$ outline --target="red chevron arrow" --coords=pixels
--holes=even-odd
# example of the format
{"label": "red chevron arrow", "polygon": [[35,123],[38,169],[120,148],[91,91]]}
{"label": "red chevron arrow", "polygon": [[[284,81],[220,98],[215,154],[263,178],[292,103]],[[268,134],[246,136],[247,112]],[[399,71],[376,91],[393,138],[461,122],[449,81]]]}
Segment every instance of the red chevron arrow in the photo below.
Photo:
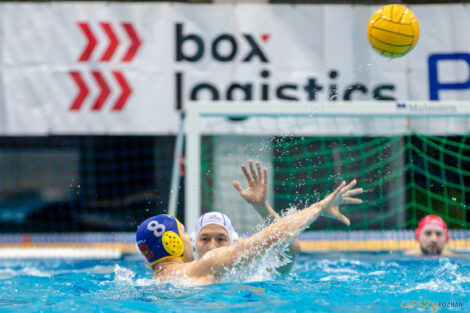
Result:
{"label": "red chevron arrow", "polygon": [[100,24],[102,28],[106,34],[109,39],[109,43],[107,48],[103,54],[100,60],[101,61],[105,62],[110,61],[117,48],[119,44],[119,40],[109,23],[102,22]]}
{"label": "red chevron arrow", "polygon": [[120,96],[119,97],[116,101],[112,109],[114,111],[121,111],[124,107],[132,91],[132,90],[129,86],[124,76],[121,72],[115,71],[112,72],[112,73],[120,86],[122,91]]}
{"label": "red chevron arrow", "polygon": [[79,92],[72,103],[72,104],[69,109],[69,110],[74,111],[80,110],[81,107],[84,101],[88,95],[89,91],[79,72],[69,72],[70,75],[74,81],[79,90]]}
{"label": "red chevron arrow", "polygon": [[137,52],[141,44],[141,41],[136,32],[132,24],[123,22],[122,25],[131,41],[131,44],[122,59],[122,62],[131,62]]}
{"label": "red chevron arrow", "polygon": [[107,83],[102,75],[99,71],[92,71],[92,74],[94,78],[98,84],[100,88],[100,93],[98,97],[96,99],[91,109],[93,111],[97,111],[101,110],[110,93],[110,90]]}
{"label": "red chevron arrow", "polygon": [[87,23],[78,23],[78,25],[83,33],[87,39],[87,45],[82,52],[78,60],[80,62],[88,61],[97,44],[97,41]]}

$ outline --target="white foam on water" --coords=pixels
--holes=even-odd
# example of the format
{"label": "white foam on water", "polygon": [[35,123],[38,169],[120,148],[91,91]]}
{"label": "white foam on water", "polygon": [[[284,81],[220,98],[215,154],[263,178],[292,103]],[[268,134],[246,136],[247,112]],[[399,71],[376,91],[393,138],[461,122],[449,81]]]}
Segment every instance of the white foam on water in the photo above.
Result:
{"label": "white foam on water", "polygon": [[402,292],[405,293],[415,290],[425,290],[439,292],[466,292],[465,288],[460,284],[470,282],[470,277],[463,275],[459,273],[459,266],[452,261],[451,259],[447,258],[439,258],[439,266],[434,269],[431,274],[431,280],[427,282],[419,283],[417,285],[407,289]]}
{"label": "white foam on water", "polygon": [[346,282],[349,282],[353,280],[357,280],[358,276],[356,275],[331,275],[333,276],[329,276],[321,278],[320,281],[330,281],[334,280]]}
{"label": "white foam on water", "polygon": [[[110,274],[114,272],[114,268],[111,266],[96,265],[96,266],[90,268],[86,268],[78,270],[72,270],[71,272],[76,273],[85,273],[104,274]],[[64,272],[69,272],[71,271],[61,271]]]}
{"label": "white foam on water", "polygon": [[145,278],[135,279],[135,285],[138,286],[145,287],[149,286],[161,284],[159,282],[153,279]]}
{"label": "white foam on water", "polygon": [[358,274],[358,272],[357,271],[345,268],[326,268],[322,270],[327,273],[345,273],[354,274]]}
{"label": "white foam on water", "polygon": [[[187,278],[181,277],[174,277],[164,282],[162,282],[156,279],[148,278],[140,278],[136,279],[134,278],[136,274],[130,269],[120,266],[116,264],[114,267],[114,275],[115,273],[114,281],[111,282],[118,285],[122,287],[130,287],[128,286],[137,287],[160,286],[165,286],[169,284],[177,288],[184,288],[198,286],[193,281]],[[100,285],[105,285],[111,283],[109,282],[101,282]]]}
{"label": "white foam on water", "polygon": [[451,283],[445,281],[439,280],[434,280],[436,281],[432,281],[424,283],[420,283],[413,287],[407,289],[403,291],[403,293],[407,293],[414,290],[425,290],[439,292],[448,292],[463,291],[463,289],[459,286],[451,282]]}
{"label": "white foam on water", "polygon": [[32,276],[39,277],[52,277],[52,274],[49,272],[42,271],[36,268],[32,267],[28,267],[19,271],[20,273],[20,275]]}
{"label": "white foam on water", "polygon": [[133,285],[133,278],[135,275],[135,273],[131,270],[124,267],[120,267],[120,266],[116,264],[114,267],[115,278],[114,279],[115,282],[124,282],[130,284],[128,285]]}
{"label": "white foam on water", "polygon": [[0,279],[8,279],[13,277],[16,276],[16,271],[6,268],[8,269],[0,269]]}
{"label": "white foam on water", "polygon": [[22,276],[45,277],[52,277],[56,275],[65,274],[75,273],[98,274],[110,274],[114,272],[113,266],[108,266],[96,265],[96,266],[89,268],[76,269],[54,270],[41,270],[35,267],[25,267],[21,269],[16,270],[9,268],[4,269],[0,269],[0,279],[8,279],[17,276]]}
{"label": "white foam on water", "polygon": [[395,262],[391,262],[381,261],[379,264],[380,267],[386,269],[394,268],[399,269],[401,269],[400,265]]}
{"label": "white foam on water", "polygon": [[8,279],[17,276],[22,276],[43,277],[52,277],[52,273],[44,271],[38,269],[34,267],[26,267],[18,270],[8,269],[1,269],[0,272],[0,279]]}

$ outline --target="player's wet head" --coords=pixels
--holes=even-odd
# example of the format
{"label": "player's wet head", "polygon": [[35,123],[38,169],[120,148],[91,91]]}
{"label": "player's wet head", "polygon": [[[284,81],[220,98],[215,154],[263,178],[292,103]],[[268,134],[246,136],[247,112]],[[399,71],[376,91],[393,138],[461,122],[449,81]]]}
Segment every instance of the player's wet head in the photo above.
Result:
{"label": "player's wet head", "polygon": [[415,239],[419,242],[421,251],[425,254],[441,254],[443,250],[445,245],[449,239],[449,235],[445,221],[440,217],[436,215],[429,215],[422,218],[415,232]]}
{"label": "player's wet head", "polygon": [[230,219],[224,214],[220,212],[210,212],[201,216],[198,220],[195,226],[195,231],[193,237],[193,244],[195,249],[195,253],[198,257],[202,257],[207,252],[213,249],[233,244],[238,239],[238,235],[233,227]]}
{"label": "player's wet head", "polygon": [[150,218],[141,223],[138,228],[136,236],[136,241],[140,251],[152,265],[165,259],[171,258],[184,259],[185,245],[180,228],[180,224],[176,218],[168,215],[159,215]]}

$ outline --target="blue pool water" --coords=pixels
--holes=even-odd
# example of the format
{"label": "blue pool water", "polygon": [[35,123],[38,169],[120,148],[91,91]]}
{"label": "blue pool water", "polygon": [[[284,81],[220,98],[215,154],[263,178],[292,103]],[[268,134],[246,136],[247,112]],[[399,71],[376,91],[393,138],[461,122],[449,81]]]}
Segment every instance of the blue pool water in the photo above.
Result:
{"label": "blue pool water", "polygon": [[402,308],[403,301],[424,300],[452,303],[460,307],[449,308],[441,306],[440,312],[470,312],[470,257],[449,259],[445,258],[416,259],[403,256],[399,253],[326,253],[322,254],[300,254],[290,275],[282,278],[276,274],[261,277],[254,275],[242,282],[224,283],[199,287],[176,287],[169,284],[159,284],[151,280],[152,274],[140,259],[130,258],[118,261],[68,261],[58,260],[38,261],[30,260],[0,261],[0,312],[207,312],[314,312],[431,312],[431,308]]}

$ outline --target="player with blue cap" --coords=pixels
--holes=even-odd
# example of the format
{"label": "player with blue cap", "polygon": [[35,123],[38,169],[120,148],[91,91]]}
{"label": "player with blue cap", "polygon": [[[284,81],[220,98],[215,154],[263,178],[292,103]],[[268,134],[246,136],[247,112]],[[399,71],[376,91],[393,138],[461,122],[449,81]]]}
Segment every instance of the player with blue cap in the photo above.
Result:
{"label": "player with blue cap", "polygon": [[191,247],[191,238],[187,235],[185,236],[189,237],[189,243],[185,244],[184,236],[182,230],[184,227],[176,218],[169,215],[158,215],[145,220],[138,228],[136,235],[136,239],[137,245],[140,251],[146,258],[148,262],[152,265],[163,260],[171,258],[176,259],[180,259],[184,261],[190,261],[194,259]]}

